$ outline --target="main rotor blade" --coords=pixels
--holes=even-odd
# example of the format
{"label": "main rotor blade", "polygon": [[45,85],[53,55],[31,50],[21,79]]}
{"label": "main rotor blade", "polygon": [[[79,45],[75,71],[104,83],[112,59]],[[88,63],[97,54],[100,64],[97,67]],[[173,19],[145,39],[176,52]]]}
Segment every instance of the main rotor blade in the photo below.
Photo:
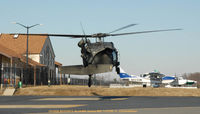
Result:
{"label": "main rotor blade", "polygon": [[116,36],[125,35],[138,34],[146,33],[157,32],[171,31],[179,30],[183,30],[181,29],[166,29],[164,30],[156,30],[148,31],[134,32],[125,33],[113,34],[109,34],[106,36]]}
{"label": "main rotor blade", "polygon": [[111,32],[108,33],[111,33],[116,32],[121,30],[124,29],[128,28],[129,27],[137,25],[138,24],[131,24],[126,26],[125,26],[115,30]]}
{"label": "main rotor blade", "polygon": [[[28,34],[30,35],[45,36],[49,36],[64,37],[79,38],[89,37],[92,38],[98,38],[110,36],[115,36],[126,35],[137,34],[146,33],[157,32],[172,31],[179,30],[183,30],[181,29],[167,29],[163,30],[156,30],[148,31],[134,32],[124,33],[114,34],[100,33],[95,34],[91,35],[80,35],[66,34]],[[11,35],[16,35],[14,34],[21,35],[28,35],[24,33],[11,33]]]}
{"label": "main rotor blade", "polygon": [[[88,37],[92,37],[92,35],[79,35],[65,34],[27,34],[30,35],[43,36],[52,36],[61,37],[65,37],[78,38]],[[14,34],[21,35],[28,35],[24,33],[11,33],[11,35],[16,35]]]}

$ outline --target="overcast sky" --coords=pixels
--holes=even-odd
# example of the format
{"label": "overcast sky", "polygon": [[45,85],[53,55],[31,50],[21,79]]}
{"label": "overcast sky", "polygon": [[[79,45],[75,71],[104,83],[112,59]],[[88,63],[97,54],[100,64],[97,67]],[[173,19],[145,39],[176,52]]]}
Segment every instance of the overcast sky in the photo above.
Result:
{"label": "overcast sky", "polygon": [[[115,46],[120,51],[120,57],[121,67],[130,74],[138,75],[142,73],[149,72],[156,69],[165,74],[168,75],[196,72],[200,72],[200,51],[199,53],[200,45],[200,1],[198,0],[129,0],[4,0],[0,0],[0,33],[26,32],[26,30],[20,26],[9,23],[14,21],[22,23],[26,25],[30,25],[40,23],[45,25],[43,26],[38,26],[30,29],[30,33],[54,33],[77,34],[83,34],[81,29],[80,22],[82,22],[86,34],[91,34],[99,32],[109,32],[129,24],[136,23],[139,25],[117,32],[117,33],[126,32],[163,29],[180,28],[184,30],[178,31],[143,34],[124,36],[112,37],[108,37],[104,40],[114,42]],[[82,64],[82,60],[80,56],[80,48],[77,47],[78,39],[61,38],[57,37],[51,37],[51,39],[56,56],[56,61],[60,62],[64,65],[71,65]]]}

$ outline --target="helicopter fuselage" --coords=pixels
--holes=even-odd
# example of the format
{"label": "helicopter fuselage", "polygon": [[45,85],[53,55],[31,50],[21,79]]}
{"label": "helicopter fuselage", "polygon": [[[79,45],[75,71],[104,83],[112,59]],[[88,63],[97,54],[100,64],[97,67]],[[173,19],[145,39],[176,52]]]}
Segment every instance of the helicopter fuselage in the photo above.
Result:
{"label": "helicopter fuselage", "polygon": [[114,46],[113,42],[97,42],[93,43],[87,42],[88,43],[83,43],[83,41],[81,40],[78,45],[81,49],[81,56],[83,60],[83,64],[86,68],[89,64],[95,65],[102,64],[111,64],[117,68],[119,65],[118,56],[118,52],[116,48]]}

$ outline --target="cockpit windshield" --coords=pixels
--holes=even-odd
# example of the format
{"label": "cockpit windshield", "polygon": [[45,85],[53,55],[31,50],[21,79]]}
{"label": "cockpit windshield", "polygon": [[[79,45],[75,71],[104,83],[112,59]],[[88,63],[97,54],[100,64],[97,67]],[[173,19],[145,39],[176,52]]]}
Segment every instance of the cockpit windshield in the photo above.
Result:
{"label": "cockpit windshield", "polygon": [[112,53],[113,61],[117,61],[117,55],[116,51],[113,51]]}

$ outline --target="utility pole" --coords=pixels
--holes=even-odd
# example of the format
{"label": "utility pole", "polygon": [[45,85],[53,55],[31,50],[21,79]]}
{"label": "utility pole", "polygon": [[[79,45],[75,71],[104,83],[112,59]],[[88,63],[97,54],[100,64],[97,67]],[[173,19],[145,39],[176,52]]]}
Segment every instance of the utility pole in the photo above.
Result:
{"label": "utility pole", "polygon": [[[30,26],[24,25],[20,23],[16,22],[13,22],[13,24],[17,24],[27,29],[27,34],[26,47],[26,61],[25,72],[26,70],[25,74],[26,74],[24,78],[25,78],[25,83],[27,86],[27,82],[28,70],[28,48],[29,42],[28,44],[29,38],[29,29],[38,25],[43,25],[41,24],[35,24]],[[22,80],[22,82],[23,82],[23,81]]]}

